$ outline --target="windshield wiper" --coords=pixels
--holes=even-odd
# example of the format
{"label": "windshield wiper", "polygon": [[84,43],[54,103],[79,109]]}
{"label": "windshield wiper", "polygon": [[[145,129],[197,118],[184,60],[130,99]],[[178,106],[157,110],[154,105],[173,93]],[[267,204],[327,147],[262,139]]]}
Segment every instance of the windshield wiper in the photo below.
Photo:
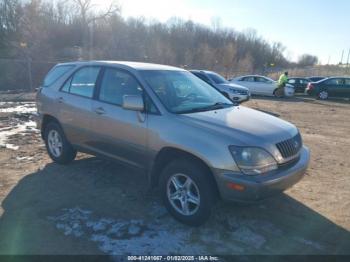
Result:
{"label": "windshield wiper", "polygon": [[198,112],[211,111],[211,110],[222,109],[230,106],[234,106],[234,104],[225,103],[221,102],[217,102],[217,103],[208,106],[202,107],[194,108],[187,110],[177,112],[178,114],[182,114]]}

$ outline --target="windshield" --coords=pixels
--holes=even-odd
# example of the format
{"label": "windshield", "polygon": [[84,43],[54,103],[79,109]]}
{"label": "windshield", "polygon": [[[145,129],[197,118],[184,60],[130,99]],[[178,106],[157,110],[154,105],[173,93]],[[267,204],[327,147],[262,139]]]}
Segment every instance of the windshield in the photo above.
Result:
{"label": "windshield", "polygon": [[213,110],[233,106],[233,103],[225,97],[217,90],[189,72],[185,71],[151,70],[145,70],[140,73],[148,84],[158,96],[165,107],[171,112],[180,114],[181,113],[188,113]]}
{"label": "windshield", "polygon": [[224,84],[229,82],[225,79],[225,78],[218,74],[213,72],[207,72],[206,74],[210,77],[212,81],[213,81],[217,84]]}

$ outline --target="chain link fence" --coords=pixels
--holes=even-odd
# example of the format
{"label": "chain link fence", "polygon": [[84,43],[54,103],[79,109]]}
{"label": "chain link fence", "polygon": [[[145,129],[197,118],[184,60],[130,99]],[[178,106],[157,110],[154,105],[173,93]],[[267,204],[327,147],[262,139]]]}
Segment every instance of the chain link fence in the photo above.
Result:
{"label": "chain link fence", "polygon": [[[36,87],[39,87],[48,71],[56,64],[64,61],[40,61],[28,59],[12,59],[0,58],[0,92],[29,92],[34,91]],[[223,74],[227,79],[243,75],[248,75],[255,74],[268,76],[276,80],[284,71],[288,71],[290,77],[300,77],[323,76],[329,77],[330,76],[350,76],[350,65],[344,65],[342,66],[319,66],[303,68],[296,68],[288,69],[276,68],[268,70],[264,69],[251,71],[243,70],[231,70],[229,75]]]}
{"label": "chain link fence", "polygon": [[40,86],[43,79],[47,73],[57,62],[37,61],[33,61],[29,59],[6,59],[0,58],[0,91],[28,91],[26,92],[34,91],[36,87]]}

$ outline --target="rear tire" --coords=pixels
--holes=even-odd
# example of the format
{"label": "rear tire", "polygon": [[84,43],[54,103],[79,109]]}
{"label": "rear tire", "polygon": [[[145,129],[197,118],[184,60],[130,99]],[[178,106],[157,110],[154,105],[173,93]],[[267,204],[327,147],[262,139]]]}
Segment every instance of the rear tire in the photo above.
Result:
{"label": "rear tire", "polygon": [[278,98],[280,98],[284,97],[284,94],[283,95],[282,92],[284,93],[284,88],[283,87],[281,91],[280,89],[282,88],[276,88],[273,93],[274,96]]}
{"label": "rear tire", "polygon": [[195,162],[182,159],[171,161],[163,170],[160,177],[160,183],[161,197],[165,206],[169,212],[174,218],[182,223],[192,226],[198,226],[206,222],[209,218],[211,214],[211,211],[216,199],[215,186],[208,170],[200,164]]}
{"label": "rear tire", "polygon": [[44,139],[47,151],[51,159],[55,162],[61,164],[67,164],[71,162],[75,159],[77,152],[72,146],[66,138],[62,129],[58,123],[54,122],[49,122],[45,128],[44,135]]}
{"label": "rear tire", "polygon": [[324,91],[320,91],[317,95],[317,98],[321,100],[327,100],[329,96],[328,92],[326,90],[322,90]]}

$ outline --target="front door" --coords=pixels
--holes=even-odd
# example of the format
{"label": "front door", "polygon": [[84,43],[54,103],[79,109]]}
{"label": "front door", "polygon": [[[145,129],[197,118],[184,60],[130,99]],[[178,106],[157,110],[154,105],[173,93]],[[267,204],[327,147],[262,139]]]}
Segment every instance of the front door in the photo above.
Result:
{"label": "front door", "polygon": [[148,162],[147,155],[147,116],[145,113],[129,110],[122,108],[123,95],[142,95],[143,90],[135,77],[126,71],[115,68],[105,68],[102,77],[97,96],[92,105],[93,115],[92,122],[94,135],[88,145],[98,152],[140,168],[145,168]]}

